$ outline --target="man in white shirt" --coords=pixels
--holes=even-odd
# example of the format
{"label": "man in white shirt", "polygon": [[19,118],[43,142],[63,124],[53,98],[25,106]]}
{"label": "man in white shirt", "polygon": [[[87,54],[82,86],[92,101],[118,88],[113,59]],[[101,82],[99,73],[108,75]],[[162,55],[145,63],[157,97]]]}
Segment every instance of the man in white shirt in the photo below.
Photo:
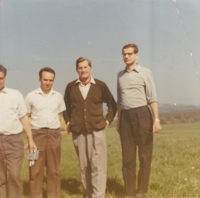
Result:
{"label": "man in white shirt", "polygon": [[62,112],[66,109],[63,97],[61,94],[52,89],[52,87],[55,77],[55,73],[53,69],[46,67],[41,69],[39,73],[39,80],[41,84],[39,88],[31,92],[27,95],[25,100],[30,118],[33,136],[34,141],[36,142],[39,153],[39,158],[35,163],[30,169],[30,186],[31,198],[42,198],[42,188],[43,182],[44,166],[46,166],[47,182],[47,198],[60,198],[60,174],[59,169],[61,154],[61,136],[59,128],[60,128],[60,121],[62,114]]}
{"label": "man in white shirt", "polygon": [[0,64],[0,194],[1,198],[5,198],[9,196],[9,198],[23,198],[23,187],[20,175],[23,160],[24,156],[24,144],[20,134],[24,127],[28,140],[29,148],[33,149],[37,147],[33,141],[30,124],[28,119],[27,112],[23,96],[19,91],[5,87],[5,80],[7,72],[6,68]]}

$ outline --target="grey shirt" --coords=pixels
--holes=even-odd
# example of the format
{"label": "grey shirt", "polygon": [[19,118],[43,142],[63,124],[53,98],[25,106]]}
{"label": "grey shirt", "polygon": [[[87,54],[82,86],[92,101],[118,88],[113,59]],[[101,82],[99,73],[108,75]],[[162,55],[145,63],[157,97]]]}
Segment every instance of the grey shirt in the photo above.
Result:
{"label": "grey shirt", "polygon": [[155,86],[152,73],[150,70],[139,65],[137,65],[134,70],[131,71],[123,70],[118,73],[117,82],[117,92],[118,98],[117,103],[121,108],[122,109],[126,109],[135,108],[151,104],[153,102],[157,102],[157,98]]}

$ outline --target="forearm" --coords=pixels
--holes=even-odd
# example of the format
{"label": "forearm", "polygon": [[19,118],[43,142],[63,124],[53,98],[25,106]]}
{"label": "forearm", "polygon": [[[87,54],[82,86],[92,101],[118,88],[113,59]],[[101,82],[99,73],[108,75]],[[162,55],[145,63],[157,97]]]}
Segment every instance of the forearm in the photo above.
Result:
{"label": "forearm", "polygon": [[106,116],[106,120],[108,120],[110,124],[112,122],[115,116],[117,111],[117,107],[115,101],[113,103],[112,102],[110,106],[106,105],[108,106],[108,110]]}
{"label": "forearm", "polygon": [[117,119],[120,120],[121,114],[121,107],[119,105],[117,108],[118,114]]}
{"label": "forearm", "polygon": [[119,133],[120,131],[120,125],[121,111],[121,107],[120,106],[116,107],[119,108],[117,110],[118,112],[117,119],[116,129]]}
{"label": "forearm", "polygon": [[32,140],[32,135],[31,126],[29,120],[28,115],[26,115],[20,119],[21,122],[26,133],[28,139],[30,139],[31,138]]}
{"label": "forearm", "polygon": [[158,105],[158,103],[156,102],[152,102],[150,105],[154,118],[155,119],[159,119]]}
{"label": "forearm", "polygon": [[62,117],[62,113],[59,113],[58,116],[59,121],[61,122]]}

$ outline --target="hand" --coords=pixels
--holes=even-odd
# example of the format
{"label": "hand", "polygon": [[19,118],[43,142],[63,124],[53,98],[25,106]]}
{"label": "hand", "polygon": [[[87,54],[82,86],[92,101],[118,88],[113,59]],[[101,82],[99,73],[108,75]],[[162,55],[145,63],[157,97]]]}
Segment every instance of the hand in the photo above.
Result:
{"label": "hand", "polygon": [[66,125],[66,132],[68,136],[70,133],[70,125],[69,127],[70,123],[69,121]]}
{"label": "hand", "polygon": [[153,133],[158,133],[162,128],[160,124],[160,122],[155,122],[154,120],[153,127]]}
{"label": "hand", "polygon": [[109,124],[109,123],[106,119],[106,125],[104,129],[104,130],[108,128]]}
{"label": "hand", "polygon": [[28,141],[29,149],[32,150],[37,149],[37,147],[32,138],[29,138]]}
{"label": "hand", "polygon": [[116,130],[120,135],[120,125],[118,123],[116,126]]}
{"label": "hand", "polygon": [[109,122],[110,121],[106,120],[106,125],[104,129],[104,130],[108,128],[109,124]]}

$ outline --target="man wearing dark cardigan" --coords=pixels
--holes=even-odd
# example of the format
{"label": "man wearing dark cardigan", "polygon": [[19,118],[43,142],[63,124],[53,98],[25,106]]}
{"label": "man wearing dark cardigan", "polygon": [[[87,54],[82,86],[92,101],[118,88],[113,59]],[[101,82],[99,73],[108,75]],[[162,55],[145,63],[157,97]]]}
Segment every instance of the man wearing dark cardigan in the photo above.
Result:
{"label": "man wearing dark cardigan", "polygon": [[[66,106],[66,110],[64,113],[64,118],[67,125],[67,131],[72,133],[73,140],[76,151],[78,156],[82,182],[85,189],[87,198],[104,198],[105,196],[106,183],[107,173],[107,160],[106,139],[104,131],[112,121],[115,115],[117,109],[115,101],[110,91],[105,83],[99,80],[95,79],[91,76],[92,68],[90,59],[82,58],[82,57],[76,60],[76,70],[79,76],[79,79],[71,82],[67,85],[65,92],[64,98]],[[108,108],[107,113],[104,117],[103,112],[103,103],[106,103]]]}

